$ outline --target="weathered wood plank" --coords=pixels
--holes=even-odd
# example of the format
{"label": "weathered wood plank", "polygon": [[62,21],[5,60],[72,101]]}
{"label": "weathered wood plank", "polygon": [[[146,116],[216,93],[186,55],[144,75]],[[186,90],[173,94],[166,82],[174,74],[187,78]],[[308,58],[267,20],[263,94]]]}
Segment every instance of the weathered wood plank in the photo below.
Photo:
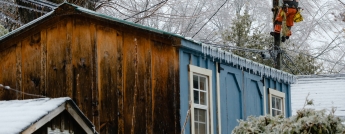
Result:
{"label": "weathered wood plank", "polygon": [[98,79],[98,66],[97,64],[98,60],[97,45],[97,41],[96,24],[92,23],[90,25],[90,31],[91,47],[92,51],[91,55],[91,82],[92,100],[92,107],[93,117],[92,121],[96,128],[96,131],[100,132],[100,119],[101,115],[100,106],[99,90],[98,83],[99,83],[97,79]]}
{"label": "weathered wood plank", "polygon": [[150,85],[152,85],[147,83],[151,83],[151,79],[150,75],[147,75],[147,72],[151,72],[151,64],[150,66],[151,60],[151,55],[150,48],[151,46],[149,38],[146,38],[142,36],[138,36],[137,38],[136,55],[137,62],[136,63],[136,86],[135,90],[136,89],[135,93],[136,93],[135,103],[134,120],[136,121],[134,129],[134,133],[146,132],[147,128],[146,127],[146,118],[147,114],[146,110],[146,106],[150,105],[151,104],[147,103],[147,98],[151,98],[150,97],[145,95],[147,95],[147,90],[151,90]]}
{"label": "weathered wood plank", "polygon": [[170,71],[174,71],[174,61],[177,58],[173,58],[174,53],[174,49],[166,44],[159,42],[154,42],[152,48],[152,55],[160,55],[158,56],[152,56],[152,65],[153,70],[152,74],[155,81],[153,87],[153,114],[153,133],[174,133],[175,126],[175,122],[173,114],[174,114],[174,98],[173,100],[174,94],[174,85],[172,84],[174,80],[174,74]]}
{"label": "weathered wood plank", "polygon": [[[22,80],[22,54],[21,52],[22,46],[20,41],[18,44],[17,42],[16,49],[16,89],[20,91],[23,91]],[[16,99],[18,99],[22,98],[22,94],[18,93],[16,93]]]}
{"label": "weathered wood plank", "polygon": [[[40,86],[41,78],[40,80],[41,74],[41,33],[39,32],[22,40],[22,47],[21,51],[22,59],[22,79],[23,81],[22,86],[26,88],[21,89],[26,93],[40,95],[43,93],[40,88]],[[23,93],[23,99],[28,99],[35,98],[37,97],[25,95]]]}
{"label": "weathered wood plank", "polygon": [[[0,59],[2,60],[0,66],[0,84],[2,84],[5,86],[9,86],[12,88],[17,88],[16,85],[16,70],[17,72],[16,65],[16,46],[13,46],[11,47],[5,51],[2,51],[2,53],[0,53]],[[5,88],[0,88],[0,96],[2,100],[9,100],[18,98],[15,96],[17,96],[16,92],[4,89]]]}
{"label": "weathered wood plank", "polygon": [[146,101],[145,99],[146,106],[145,104],[146,124],[146,132],[147,134],[151,134],[153,133],[152,126],[152,119],[153,115],[152,108],[152,66],[151,61],[152,57],[151,44],[152,43],[149,39],[146,43],[147,50],[144,50],[148,53],[142,55],[145,55],[145,62],[144,67],[143,67],[145,71],[144,76],[144,82],[145,94],[144,94]]}
{"label": "weathered wood plank", "polygon": [[59,22],[53,25],[47,29],[47,34],[46,38],[47,46],[47,79],[47,88],[46,92],[48,97],[55,97],[66,96],[66,73],[65,69],[66,69],[67,41],[68,41],[67,36],[66,37],[68,31],[67,31],[66,27],[68,20],[66,19],[67,20],[62,20]]}
{"label": "weathered wood plank", "polygon": [[101,126],[100,131],[102,133],[118,133],[118,101],[117,88],[116,86],[118,81],[116,81],[117,77],[117,70],[118,66],[117,59],[117,45],[118,40],[122,40],[121,36],[117,36],[117,32],[113,29],[99,25],[97,28],[97,57],[98,83],[100,107],[100,122]]}
{"label": "weathered wood plank", "polygon": [[92,71],[91,64],[93,63],[92,58],[92,48],[90,26],[90,22],[85,19],[81,19],[77,18],[79,19],[74,19],[72,30],[73,37],[71,43],[72,63],[73,73],[74,77],[74,81],[76,85],[73,89],[75,93],[74,93],[73,97],[78,105],[82,111],[89,119],[93,119],[94,115],[98,116],[98,113],[92,111]]}
{"label": "weathered wood plank", "polygon": [[136,122],[134,113],[135,105],[134,106],[136,94],[135,96],[135,94],[136,88],[135,90],[136,75],[137,71],[135,66],[137,61],[135,53],[136,53],[137,41],[137,37],[136,39],[135,35],[129,33],[124,35],[123,56],[123,78],[124,84],[123,82],[124,94],[124,123],[124,133],[128,134],[133,133],[134,133],[134,129]]}
{"label": "weathered wood plank", "polygon": [[47,94],[47,71],[46,73],[47,67],[47,44],[46,39],[47,39],[46,35],[47,37],[46,29],[44,29],[40,32],[41,34],[41,39],[40,44],[41,42],[40,59],[41,57],[40,61],[41,65],[40,72],[40,83],[41,95],[42,95],[46,96]]}
{"label": "weathered wood plank", "polygon": [[[175,49],[174,51],[174,55],[172,60],[174,60],[174,79],[174,112],[173,114],[175,118],[174,117],[175,123],[175,128],[174,126],[175,134],[177,134],[181,132],[181,131],[180,118],[181,114],[180,116],[180,70],[179,63],[180,65],[179,56],[179,49]],[[173,45],[177,44],[176,43],[174,40]],[[180,41],[177,42],[180,43]]]}
{"label": "weathered wood plank", "polygon": [[[66,83],[65,87],[66,92],[66,96],[73,97],[73,74],[72,61],[73,57],[72,52],[72,38],[74,38],[73,35],[73,22],[72,20],[68,20],[66,24],[66,31],[67,29],[66,36],[65,34],[67,40],[66,41],[66,47],[65,54],[67,55],[64,55],[65,59],[65,69],[66,79],[65,83]],[[68,19],[70,19],[69,17]]]}
{"label": "weathered wood plank", "polygon": [[118,102],[118,114],[117,112],[118,120],[118,134],[124,134],[125,132],[124,128],[125,124],[124,119],[124,115],[126,114],[124,111],[124,89],[123,84],[124,86],[123,76],[124,72],[123,74],[123,42],[124,38],[123,37],[123,33],[119,32],[116,32],[116,51],[117,49],[116,57],[116,61],[117,65],[115,69],[116,69],[116,87]]}

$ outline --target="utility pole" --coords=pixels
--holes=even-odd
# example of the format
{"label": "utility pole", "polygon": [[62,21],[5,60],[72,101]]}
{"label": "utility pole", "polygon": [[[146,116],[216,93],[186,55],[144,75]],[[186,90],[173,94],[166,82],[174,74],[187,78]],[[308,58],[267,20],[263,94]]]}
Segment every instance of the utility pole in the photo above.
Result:
{"label": "utility pole", "polygon": [[[274,38],[274,52],[277,54],[275,58],[275,68],[279,70],[281,70],[281,53],[280,46],[281,42],[280,37],[278,38]],[[273,30],[275,26],[275,19],[279,11],[279,7],[280,5],[279,0],[273,0],[273,4],[271,5],[273,5],[272,9],[273,13]]]}

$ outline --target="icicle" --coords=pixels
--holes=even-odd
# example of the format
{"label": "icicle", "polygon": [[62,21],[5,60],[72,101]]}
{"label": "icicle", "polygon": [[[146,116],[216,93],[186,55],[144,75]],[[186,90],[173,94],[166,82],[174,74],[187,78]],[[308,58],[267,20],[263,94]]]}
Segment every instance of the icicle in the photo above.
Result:
{"label": "icicle", "polygon": [[243,58],[239,57],[238,60],[240,68],[241,70],[244,65],[243,62]]}
{"label": "icicle", "polygon": [[232,59],[234,67],[236,65],[238,65],[238,56],[234,55],[232,55]]}
{"label": "icicle", "polygon": [[254,74],[257,74],[258,67],[257,69],[258,64],[253,61],[251,62],[252,66],[252,69]]}
{"label": "icicle", "polygon": [[286,72],[284,77],[286,78],[284,78],[286,83],[288,83],[288,74]]}
{"label": "icicle", "polygon": [[271,69],[271,74],[270,74],[273,80],[277,79],[276,78],[276,70],[272,68]]}
{"label": "icicle", "polygon": [[262,64],[258,64],[259,67],[258,68],[260,72],[259,72],[261,76],[262,79],[264,75],[264,66]]}
{"label": "icicle", "polygon": [[207,50],[207,55],[210,56],[210,47],[208,45]]}
{"label": "icicle", "polygon": [[204,54],[204,44],[203,43],[201,44],[202,50],[202,54]]}
{"label": "icicle", "polygon": [[283,73],[279,70],[277,72],[277,78],[278,82],[282,81],[282,77],[281,76],[282,74],[280,73]]}
{"label": "icicle", "polygon": [[265,75],[268,77],[270,77],[270,67],[266,66],[265,67]]}
{"label": "icicle", "polygon": [[251,61],[247,59],[246,59],[245,60],[246,67],[249,73],[250,73],[251,68],[252,70]]}
{"label": "icicle", "polygon": [[219,49],[221,48],[217,48],[217,58],[220,59],[221,58],[220,54],[220,50]]}
{"label": "icicle", "polygon": [[228,61],[229,65],[230,64],[232,60],[231,59],[232,54],[228,52],[226,52],[227,57]]}

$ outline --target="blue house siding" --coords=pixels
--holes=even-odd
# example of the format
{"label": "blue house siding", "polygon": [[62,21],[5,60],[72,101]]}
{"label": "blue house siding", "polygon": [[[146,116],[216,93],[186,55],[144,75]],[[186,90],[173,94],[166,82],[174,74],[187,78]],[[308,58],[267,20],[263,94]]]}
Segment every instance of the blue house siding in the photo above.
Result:
{"label": "blue house siding", "polygon": [[243,119],[242,105],[243,103],[242,97],[243,77],[242,72],[237,71],[237,69],[233,67],[229,66],[220,66],[225,70],[221,70],[220,76],[220,80],[222,81],[220,84],[220,89],[221,95],[220,93],[221,111],[221,116],[222,132],[231,132],[234,127],[238,124],[236,120],[239,119]]}
{"label": "blue house siding", "polygon": [[[218,59],[209,56],[202,53],[202,47],[194,42],[182,39],[181,42],[182,46],[180,49],[180,96],[181,96],[180,103],[180,113],[181,115],[180,124],[182,128],[186,118],[189,105],[189,77],[188,64],[207,69],[212,70],[212,89],[211,93],[212,97],[213,124],[214,130],[212,131],[216,134],[219,132],[217,104],[217,82],[216,73],[218,73],[217,66],[217,62],[219,62],[219,74],[220,106],[220,111],[221,115],[220,120],[222,133],[230,133],[234,127],[238,125],[237,119],[245,119],[249,116],[259,116],[269,112],[269,102],[268,98],[269,92],[269,87],[285,93],[286,97],[285,106],[286,107],[285,112],[287,116],[291,116],[290,93],[290,88],[289,84],[278,81],[271,78],[267,78],[267,76],[262,76],[258,74],[253,74],[253,71],[232,63],[227,63]],[[190,118],[189,117],[185,129],[185,134],[191,134]],[[264,105],[266,105],[266,110],[264,109]]]}
{"label": "blue house siding", "polygon": [[[180,52],[180,93],[181,99],[179,100],[184,102],[186,103],[181,103],[180,107],[181,111],[181,116],[180,123],[182,127],[180,128],[182,128],[186,119],[187,113],[189,106],[189,86],[188,65],[192,65],[207,69],[212,70],[212,74],[216,74],[216,64],[210,60],[208,59],[203,58],[200,54],[194,52],[186,49],[181,49]],[[216,84],[216,75],[212,75],[212,80],[211,78],[212,84],[212,89],[211,93],[212,97],[213,113],[213,123],[215,127],[218,125],[217,122],[217,110],[216,112],[217,107]],[[190,128],[190,116],[186,125],[185,132],[187,134],[191,133]],[[214,133],[217,133],[217,129],[214,129]]]}

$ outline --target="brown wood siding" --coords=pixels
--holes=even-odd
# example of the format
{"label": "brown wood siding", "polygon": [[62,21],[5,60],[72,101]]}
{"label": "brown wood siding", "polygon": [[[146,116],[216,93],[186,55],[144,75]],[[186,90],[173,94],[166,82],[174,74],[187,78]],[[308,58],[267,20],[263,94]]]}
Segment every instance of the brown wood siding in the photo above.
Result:
{"label": "brown wood siding", "polygon": [[[180,133],[179,99],[179,60],[178,51],[179,39],[142,30],[122,24],[98,20],[87,17],[77,16],[65,16],[50,20],[35,29],[25,32],[19,40],[10,40],[4,43],[12,43],[17,44],[0,52],[0,58],[4,64],[0,64],[0,83],[13,87],[17,87],[25,92],[53,97],[69,96],[73,99],[83,112],[94,124],[99,132],[103,134],[109,134],[118,133],[122,134],[135,133]],[[16,99],[15,93],[0,89],[0,100]],[[31,96],[21,95],[19,99],[34,98]]]}
{"label": "brown wood siding", "polygon": [[[12,46],[6,51],[1,52],[0,55],[0,62],[1,60],[0,67],[0,84],[2,84],[5,86],[9,86],[12,88],[17,88],[17,73],[16,75],[17,69],[17,65],[16,63],[17,59],[16,46]],[[0,97],[4,100],[6,100],[17,99],[19,95],[15,92],[4,89],[0,89]]]}

